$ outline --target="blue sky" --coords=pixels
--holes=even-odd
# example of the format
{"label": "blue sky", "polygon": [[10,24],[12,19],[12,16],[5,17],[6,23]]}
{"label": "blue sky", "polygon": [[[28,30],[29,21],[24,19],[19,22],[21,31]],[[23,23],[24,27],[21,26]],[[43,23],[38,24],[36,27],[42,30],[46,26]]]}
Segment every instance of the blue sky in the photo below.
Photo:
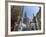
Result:
{"label": "blue sky", "polygon": [[39,11],[39,7],[37,6],[24,6],[24,12],[26,12],[29,19],[32,19],[33,13],[35,17],[38,11]]}

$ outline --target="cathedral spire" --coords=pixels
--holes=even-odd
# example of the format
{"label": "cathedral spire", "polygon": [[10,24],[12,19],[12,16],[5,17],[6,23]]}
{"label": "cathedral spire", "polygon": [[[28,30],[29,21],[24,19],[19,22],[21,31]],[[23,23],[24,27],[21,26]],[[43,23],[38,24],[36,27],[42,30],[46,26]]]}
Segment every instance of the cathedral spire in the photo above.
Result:
{"label": "cathedral spire", "polygon": [[27,13],[25,11],[24,17],[27,17]]}
{"label": "cathedral spire", "polygon": [[33,16],[34,18],[34,14],[33,12]]}

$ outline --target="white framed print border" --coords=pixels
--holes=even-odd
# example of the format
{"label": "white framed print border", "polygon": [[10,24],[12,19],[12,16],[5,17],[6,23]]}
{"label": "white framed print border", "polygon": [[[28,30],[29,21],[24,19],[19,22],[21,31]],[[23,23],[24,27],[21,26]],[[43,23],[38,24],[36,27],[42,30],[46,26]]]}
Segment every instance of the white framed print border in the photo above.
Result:
{"label": "white framed print border", "polygon": [[[44,34],[45,33],[45,28],[44,27],[45,27],[45,4],[44,3],[40,3],[39,2],[37,3],[37,2],[19,2],[19,1],[16,1],[16,2],[8,2],[8,35],[20,35],[21,36],[21,35],[37,35],[37,34]],[[23,19],[26,18],[28,21],[26,21],[26,24],[25,21]],[[18,16],[16,15],[17,14],[16,11],[18,11]],[[38,21],[41,20],[40,22]],[[28,17],[28,19],[26,17]],[[37,20],[35,20],[36,18]],[[31,21],[32,19],[33,21]],[[16,19],[17,16],[17,19]],[[16,20],[17,20],[17,23]],[[24,24],[23,21],[24,21]],[[19,18],[18,17],[19,16]],[[35,21],[37,21],[35,22]],[[20,23],[18,24],[18,23]],[[39,23],[41,23],[39,24]],[[16,25],[17,24],[17,26]],[[27,24],[29,24],[27,25]],[[13,26],[13,25],[15,25]],[[18,27],[16,28],[16,27]],[[26,12],[25,11],[26,11]],[[20,12],[20,13],[19,12]],[[24,12],[25,12],[25,13]],[[25,15],[24,14],[25,14]],[[33,15],[33,16],[32,15]],[[34,17],[35,17],[35,18]],[[34,20],[33,19],[34,19]],[[19,20],[19,21],[18,21]],[[30,20],[30,21],[29,20]],[[14,27],[15,26],[15,27]],[[28,27],[29,26],[29,27]],[[36,28],[37,27],[37,28]]]}

